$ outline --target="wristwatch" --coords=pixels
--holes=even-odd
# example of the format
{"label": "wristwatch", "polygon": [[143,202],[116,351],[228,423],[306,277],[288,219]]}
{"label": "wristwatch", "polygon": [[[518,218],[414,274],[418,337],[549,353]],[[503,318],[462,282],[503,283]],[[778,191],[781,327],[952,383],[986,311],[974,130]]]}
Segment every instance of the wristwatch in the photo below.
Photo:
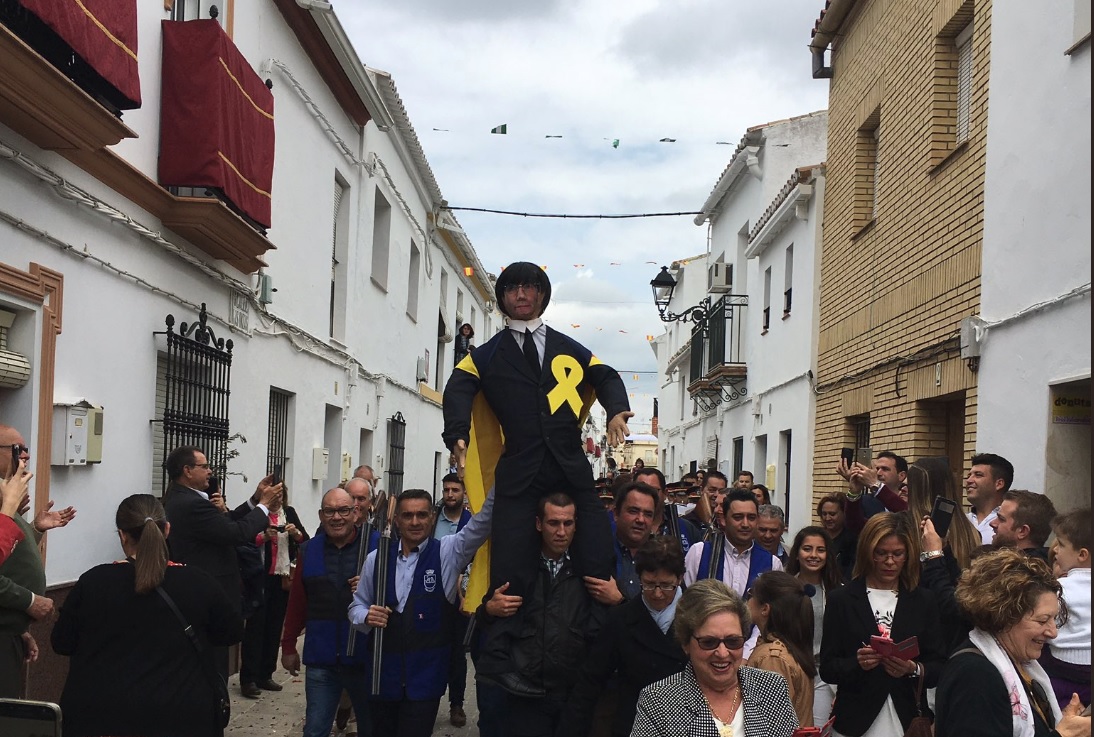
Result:
{"label": "wristwatch", "polygon": [[925,562],[931,559],[943,557],[943,551],[939,550],[934,550],[930,551],[925,551],[921,553],[919,557],[921,562]]}

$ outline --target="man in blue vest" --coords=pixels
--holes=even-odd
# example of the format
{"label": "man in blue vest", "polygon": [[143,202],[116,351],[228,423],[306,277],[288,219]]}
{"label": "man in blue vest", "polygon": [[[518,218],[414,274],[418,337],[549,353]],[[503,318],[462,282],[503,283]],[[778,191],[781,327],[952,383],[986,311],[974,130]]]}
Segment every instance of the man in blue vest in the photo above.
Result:
{"label": "man in blue vest", "polygon": [[[466,652],[463,644],[470,617],[459,610],[463,607],[451,607],[447,613],[452,647],[448,677],[448,692],[450,708],[450,722],[455,728],[466,725],[466,715],[463,709],[467,669]],[[465,504],[464,485],[457,473],[451,472],[442,477],[442,501],[436,506],[433,537],[438,540],[458,532],[464,528],[473,515]]]}
{"label": "man in blue vest", "polygon": [[[342,691],[348,692],[356,714],[359,736],[372,735],[369,711],[368,653],[365,647],[355,647],[353,656],[347,656],[349,624],[346,614],[357,581],[358,537],[354,499],[343,489],[333,488],[323,496],[320,511],[321,528],[314,537],[300,545],[282,635],[282,664],[293,676],[300,670],[301,659],[306,667],[305,680],[306,709],[303,737],[328,737]],[[295,644],[302,630],[306,631],[302,659]]]}
{"label": "man in blue vest", "polygon": [[[395,737],[430,737],[447,681],[451,643],[444,612],[456,602],[459,576],[490,533],[494,497],[492,489],[479,512],[458,532],[438,540],[432,538],[433,522],[432,494],[422,489],[410,489],[399,494],[393,516],[399,537],[389,542],[387,575],[383,580],[388,606],[374,605],[378,575],[376,550],[368,554],[349,611],[349,619],[358,630],[366,633],[381,627],[384,632],[380,673],[369,675],[379,680],[379,695],[370,703],[374,734]],[[373,637],[369,656],[376,643]]]}
{"label": "man in blue vest", "polygon": [[[684,586],[689,586],[697,580],[705,578],[717,578],[741,595],[746,597],[755,579],[761,574],[770,570],[783,570],[782,562],[755,541],[758,507],[755,496],[750,490],[734,489],[727,494],[722,502],[724,522],[723,534],[691,546],[685,558]],[[750,654],[758,633],[758,628],[754,627],[752,634],[745,646],[744,658]]]}

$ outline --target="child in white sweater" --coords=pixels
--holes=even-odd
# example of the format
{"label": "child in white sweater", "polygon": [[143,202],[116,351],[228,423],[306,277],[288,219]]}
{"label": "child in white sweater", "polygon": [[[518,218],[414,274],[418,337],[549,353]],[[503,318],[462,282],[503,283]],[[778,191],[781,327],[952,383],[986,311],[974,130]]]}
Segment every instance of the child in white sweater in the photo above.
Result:
{"label": "child in white sweater", "polygon": [[1050,553],[1054,571],[1063,589],[1063,600],[1069,616],[1065,625],[1059,628],[1057,637],[1045,648],[1039,661],[1049,675],[1057,698],[1062,709],[1070,701],[1073,693],[1077,693],[1083,704],[1090,704],[1091,680],[1091,553],[1092,548],[1091,509],[1083,508],[1057,517],[1052,523],[1056,538]]}

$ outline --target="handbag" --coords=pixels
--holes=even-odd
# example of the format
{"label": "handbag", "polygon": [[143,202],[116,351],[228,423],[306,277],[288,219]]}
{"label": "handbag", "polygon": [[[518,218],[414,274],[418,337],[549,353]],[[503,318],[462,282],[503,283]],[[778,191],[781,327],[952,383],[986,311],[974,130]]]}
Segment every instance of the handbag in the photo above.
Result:
{"label": "handbag", "polygon": [[910,722],[904,733],[904,737],[933,737],[934,733],[932,718],[924,714],[922,707],[922,700],[925,677],[925,670],[923,675],[917,678],[918,683],[917,685],[915,702],[917,714]]}
{"label": "handbag", "polygon": [[[226,681],[215,669],[211,662],[207,659],[202,658],[202,665],[213,687],[215,703],[215,712],[216,724],[222,728],[227,727],[231,716],[231,703]],[[158,586],[156,590],[164,600],[182,625],[184,632],[190,640],[199,656],[205,651],[195,632],[172,599],[162,587]]]}

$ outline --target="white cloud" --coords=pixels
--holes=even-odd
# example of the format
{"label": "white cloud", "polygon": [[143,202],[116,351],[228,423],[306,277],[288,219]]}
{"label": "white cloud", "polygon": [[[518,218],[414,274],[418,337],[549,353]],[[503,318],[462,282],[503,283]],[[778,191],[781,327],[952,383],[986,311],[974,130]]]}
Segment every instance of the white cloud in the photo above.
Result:
{"label": "white cloud", "polygon": [[[508,0],[404,0],[395,4],[340,3],[336,9],[362,60],[392,73],[445,197],[454,206],[482,207],[531,213],[608,214],[694,211],[702,204],[748,127],[825,108],[828,84],[811,78],[807,43],[822,0],[637,0],[625,4],[608,0]],[[706,230],[693,225],[691,216],[636,219],[542,219],[460,211],[456,214],[488,270],[495,272],[516,259],[546,264],[556,292],[545,317],[617,369],[651,371],[656,365],[645,335],[663,332],[648,288],[660,265],[705,251]],[[637,415],[632,431],[648,426],[658,382],[654,374],[624,375]],[[489,134],[490,128],[507,123],[508,135]]]}

